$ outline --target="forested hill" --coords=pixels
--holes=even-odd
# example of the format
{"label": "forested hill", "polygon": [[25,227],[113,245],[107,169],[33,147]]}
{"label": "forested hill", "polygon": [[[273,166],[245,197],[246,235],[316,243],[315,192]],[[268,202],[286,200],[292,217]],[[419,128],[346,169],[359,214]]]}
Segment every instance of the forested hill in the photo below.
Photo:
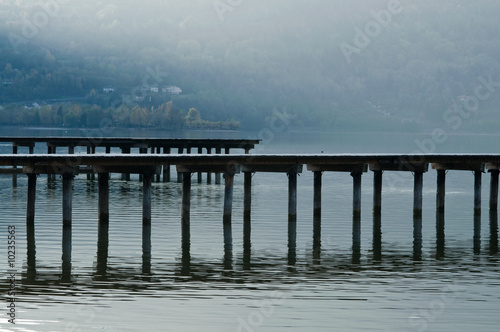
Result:
{"label": "forested hill", "polygon": [[[51,0],[35,1],[0,0],[0,104],[80,96],[82,103],[99,104],[103,109],[117,107],[125,103],[136,103],[148,110],[172,99],[174,108],[187,111],[195,107],[205,119],[212,121],[236,120],[245,128],[263,128],[276,112],[285,113],[291,119],[290,126],[345,130],[425,130],[447,126],[457,130],[472,131],[495,130],[499,125],[500,80],[498,20],[500,16],[500,2],[496,0],[389,0],[289,0],[203,0],[175,1],[90,0],[86,1]],[[181,87],[180,95],[151,96],[136,89],[143,87]],[[112,95],[101,96],[104,87],[113,87]]]}

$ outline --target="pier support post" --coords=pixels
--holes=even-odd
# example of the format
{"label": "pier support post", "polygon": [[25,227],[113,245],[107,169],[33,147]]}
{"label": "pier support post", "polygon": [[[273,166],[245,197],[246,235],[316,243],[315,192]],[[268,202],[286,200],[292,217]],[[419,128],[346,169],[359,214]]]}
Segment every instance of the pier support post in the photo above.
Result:
{"label": "pier support post", "polygon": [[[207,184],[211,184],[212,182],[212,174],[211,172],[207,172]],[[212,149],[211,148],[207,148],[207,155],[210,155],[212,151]]]}
{"label": "pier support post", "polygon": [[[91,153],[91,146],[89,146],[91,145],[87,146],[87,155],[90,155]],[[86,176],[88,181],[91,180],[91,175],[89,172]],[[74,148],[72,152],[70,152],[70,147],[68,147],[68,152],[69,154],[73,154],[74,152]]]}
{"label": "pier support post", "polygon": [[181,221],[182,243],[183,249],[189,248],[190,242],[190,216],[191,184],[191,173],[189,172],[182,173],[183,178],[182,185],[182,198],[181,217]]}
{"label": "pier support post", "polygon": [[446,170],[441,169],[437,169],[437,187],[436,206],[437,212],[441,214],[444,214],[445,210],[445,192],[446,174]]}
{"label": "pier support post", "polygon": [[323,173],[320,171],[315,171],[314,174],[314,190],[313,215],[314,219],[318,219],[321,220],[322,200],[322,177]]}
{"label": "pier support post", "polygon": [[30,271],[32,270],[36,271],[35,264],[36,249],[35,244],[35,213],[36,191],[36,186],[37,174],[29,173],[31,174],[27,174],[28,178],[27,208],[26,226],[27,246],[27,255],[28,267]]}
{"label": "pier support post", "polygon": [[[163,166],[163,182],[169,182],[171,181],[170,164],[167,164]],[[171,149],[170,148],[164,147],[163,150],[164,154],[169,154],[171,153]]]}
{"label": "pier support post", "polygon": [[296,261],[296,249],[297,209],[297,172],[288,172],[289,186],[288,215],[289,213],[288,232],[288,265],[295,265]]}
{"label": "pier support post", "polygon": [[320,171],[314,171],[314,188],[313,219],[313,259],[320,259],[321,243],[321,227],[322,193],[322,177],[323,173]]}
{"label": "pier support post", "polygon": [[[142,147],[144,148],[139,148],[139,153],[142,154],[148,154],[148,150],[147,146],[146,148]],[[139,181],[143,181],[144,174],[143,176],[143,174],[139,174]]]}
{"label": "pier support post", "polygon": [[437,188],[436,211],[436,257],[440,258],[444,256],[445,246],[445,190],[446,174],[446,170],[438,169],[437,172]]}
{"label": "pier support post", "polygon": [[[200,185],[202,182],[202,173],[200,170],[197,174],[197,180]],[[198,153],[199,155],[203,154],[203,148],[199,147],[198,149]]]}
{"label": "pier support post", "polygon": [[382,183],[383,171],[381,170],[377,170],[375,171],[374,172],[374,185],[373,206],[373,213],[376,214],[381,214],[382,198]]}
{"label": "pier support post", "polygon": [[498,207],[499,182],[499,178],[500,170],[498,169],[492,169],[488,171],[491,173],[490,192],[490,201],[489,206],[491,211],[497,211]]}
{"label": "pier support post", "polygon": [[423,172],[419,171],[415,171],[414,174],[414,207],[413,205],[414,211],[414,215],[422,217],[423,201]]}
{"label": "pier support post", "polygon": [[152,188],[152,184],[153,174],[151,173],[147,173],[143,174],[143,226],[150,226],[151,224],[151,204]]}
{"label": "pier support post", "polygon": [[287,173],[289,181],[289,193],[288,206],[289,222],[296,222],[297,214],[297,173],[295,172],[291,172]]}
{"label": "pier support post", "polygon": [[234,172],[224,172],[225,185],[224,206],[223,217],[223,221],[224,243],[225,253],[232,252],[232,215],[233,191],[234,177]]}
{"label": "pier support post", "polygon": [[[177,173],[177,183],[182,183],[183,179],[183,177],[182,173],[178,172]],[[179,155],[183,154],[183,148],[181,147],[179,148],[178,149],[178,153]]]}
{"label": "pier support post", "polygon": [[73,184],[74,174],[70,173],[62,174],[63,180],[63,229],[70,229],[72,222],[72,206]]}
{"label": "pier support post", "polygon": [[98,216],[99,225],[101,226],[107,224],[109,221],[109,173],[99,173],[98,176]]}
{"label": "pier support post", "polygon": [[[221,173],[216,173],[215,176],[215,184],[221,184]],[[216,154],[221,154],[221,148],[219,147],[220,148],[216,148]]]}
{"label": "pier support post", "polygon": [[244,219],[250,219],[251,213],[252,190],[252,173],[250,172],[244,172]]}
{"label": "pier support post", "polygon": [[475,170],[474,173],[474,210],[480,213],[481,207],[481,197],[482,177],[482,171],[480,170]]}
{"label": "pier support post", "polygon": [[360,249],[361,241],[361,195],[362,173],[360,172],[352,172],[351,175],[353,178],[353,255]]}
{"label": "pier support post", "polygon": [[29,229],[33,229],[34,232],[35,209],[36,193],[36,186],[37,174],[30,173],[32,174],[27,174],[28,178],[28,183],[27,206],[27,220],[26,218],[28,231],[29,233]]}

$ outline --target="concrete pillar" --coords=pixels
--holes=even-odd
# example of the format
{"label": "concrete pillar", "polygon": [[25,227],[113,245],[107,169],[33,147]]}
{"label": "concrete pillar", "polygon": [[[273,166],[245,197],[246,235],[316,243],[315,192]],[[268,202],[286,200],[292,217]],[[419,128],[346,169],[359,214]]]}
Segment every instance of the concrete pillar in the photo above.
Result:
{"label": "concrete pillar", "polygon": [[[207,173],[207,184],[211,184],[212,182],[212,173],[208,172]],[[211,148],[207,148],[207,155],[210,155],[212,153],[212,149]]]}
{"label": "concrete pillar", "polygon": [[289,181],[289,187],[288,194],[289,192],[288,206],[289,222],[296,222],[297,214],[297,173],[293,172],[288,172],[290,173],[287,173]]}
{"label": "concrete pillar", "polygon": [[353,255],[357,253],[360,248],[361,240],[361,193],[362,173],[358,172],[354,172],[350,174],[353,178]]}
{"label": "concrete pillar", "polygon": [[[91,150],[91,146],[87,146],[87,155],[90,155],[92,151]],[[90,173],[89,172],[86,176],[88,181],[92,179],[90,178],[92,178]],[[69,153],[71,153],[70,151]]]}
{"label": "concrete pillar", "polygon": [[[197,179],[199,184],[203,183],[202,182],[202,173],[200,170],[197,174]],[[199,155],[203,154],[203,148],[199,147],[198,149],[198,153]]]}
{"label": "concrete pillar", "polygon": [[381,214],[382,200],[382,185],[383,171],[379,170],[375,170],[377,171],[374,171],[374,185],[373,206],[373,213],[376,214]]}
{"label": "concrete pillar", "polygon": [[224,207],[223,224],[224,248],[224,269],[228,270],[232,269],[232,232],[232,224],[231,220],[232,210],[233,192],[234,174],[226,172],[224,173],[225,185]]}
{"label": "concrete pillar", "polygon": [[34,225],[35,216],[35,212],[36,190],[36,186],[37,174],[27,174],[28,178],[28,183],[27,206],[27,215],[26,219],[27,223],[27,232],[30,232],[31,229],[34,232],[35,223]]}
{"label": "concrete pillar", "polygon": [[63,229],[70,229],[72,222],[72,204],[73,184],[74,174],[63,174]]}
{"label": "concrete pillar", "polygon": [[423,198],[423,171],[414,171],[414,202],[413,225],[413,257],[414,261],[420,261],[422,258],[422,220]]}
{"label": "concrete pillar", "polygon": [[314,171],[314,181],[313,214],[313,259],[320,259],[321,245],[321,221],[322,199],[322,176],[324,174],[320,171]]}
{"label": "concrete pillar", "polygon": [[151,212],[152,181],[153,175],[152,173],[147,173],[143,175],[143,226],[150,226],[152,217]]}
{"label": "concrete pillar", "polygon": [[292,266],[296,264],[296,247],[297,221],[296,223],[297,217],[297,172],[288,172],[289,185],[288,214],[289,214],[288,231],[288,265]]}
{"label": "concrete pillar", "polygon": [[415,171],[414,174],[414,214],[421,217],[422,216],[423,202],[423,172],[419,171]]}
{"label": "concrete pillar", "polygon": [[478,170],[474,171],[474,210],[479,212],[480,214],[481,206],[481,198],[482,176],[482,172],[481,170]]}
{"label": "concrete pillar", "polygon": [[[147,154],[148,152],[148,148],[139,148],[139,153],[142,154]],[[143,174],[139,174],[139,181],[143,181]]]}
{"label": "concrete pillar", "polygon": [[356,214],[361,214],[361,189],[362,173],[356,173],[350,173],[353,178],[353,213]]}
{"label": "concrete pillar", "polygon": [[[155,175],[155,182],[160,182],[161,178],[161,174],[160,172]],[[161,154],[161,148],[159,147],[155,147],[157,148],[153,148],[153,150],[156,150],[156,154]],[[154,154],[154,151],[153,152]]]}
{"label": "concrete pillar", "polygon": [[26,226],[27,246],[27,254],[28,270],[30,271],[30,275],[36,274],[36,264],[35,229],[35,212],[36,190],[36,184],[37,174],[27,174],[28,178],[27,208]]}
{"label": "concrete pillar", "polygon": [[315,220],[317,216],[321,221],[322,200],[322,172],[318,171],[314,172],[314,187],[313,208],[313,215],[315,218]]}
{"label": "concrete pillar", "polygon": [[245,172],[244,175],[244,219],[246,219],[250,220],[251,213],[252,189],[252,173],[250,172]]}
{"label": "concrete pillar", "polygon": [[437,170],[437,189],[436,206],[437,212],[440,213],[444,214],[445,210],[445,192],[446,174],[446,170]]}
{"label": "concrete pillar", "polygon": [[224,206],[223,215],[224,237],[224,244],[226,249],[229,249],[229,247],[232,247],[232,211],[233,195],[234,173],[224,173],[225,185]]}
{"label": "concrete pillar", "polygon": [[[182,183],[183,179],[183,177],[182,173],[179,173],[178,171],[177,176],[177,183]],[[183,154],[183,148],[181,147],[179,148],[178,149],[178,153],[179,155]]]}
{"label": "concrete pillar", "polygon": [[106,146],[105,150],[106,148],[105,152],[106,154],[110,154],[111,152],[111,147],[110,146]]}
{"label": "concrete pillar", "polygon": [[498,208],[498,204],[499,184],[499,178],[500,170],[496,169],[489,170],[490,174],[491,172],[490,193],[490,200],[489,207],[490,205],[490,210],[495,210],[495,212]]}
{"label": "concrete pillar", "polygon": [[183,243],[190,243],[190,216],[191,184],[191,173],[185,172],[186,173],[181,173],[183,177],[182,186],[182,196],[181,219],[181,223],[182,235]]}
{"label": "concrete pillar", "polygon": [[[215,184],[221,184],[221,173],[216,173],[215,176]],[[216,154],[221,154],[221,148],[219,147],[217,148],[216,149]]]}
{"label": "concrete pillar", "polygon": [[104,225],[109,223],[109,173],[98,173],[98,215],[99,225]]}

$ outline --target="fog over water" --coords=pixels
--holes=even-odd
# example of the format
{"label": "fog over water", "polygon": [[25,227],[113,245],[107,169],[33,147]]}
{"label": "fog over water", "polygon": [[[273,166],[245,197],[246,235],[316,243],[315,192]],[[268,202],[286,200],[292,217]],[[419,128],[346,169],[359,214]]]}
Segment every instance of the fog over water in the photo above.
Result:
{"label": "fog over water", "polygon": [[[0,136],[40,136],[262,139],[251,154],[419,153],[499,153],[500,43],[498,36],[499,1],[493,0],[356,0],[143,0],[88,0],[0,0]],[[298,178],[296,235],[288,225],[288,174],[258,172],[252,176],[252,212],[249,220],[243,216],[244,174],[235,175],[232,220],[232,247],[224,246],[223,210],[225,185],[198,183],[193,175],[191,193],[191,235],[187,245],[181,238],[182,183],[152,182],[152,227],[142,227],[142,183],[137,175],[125,182],[118,173],[110,177],[110,229],[98,226],[98,182],[77,174],[73,184],[73,222],[71,232],[62,230],[62,179],[38,175],[36,193],[35,241],[31,241],[26,226],[27,176],[18,174],[16,187],[11,175],[0,174],[0,331],[276,331],[495,331],[500,323],[498,214],[489,210],[490,173],[482,173],[482,210],[474,212],[474,175],[469,171],[447,171],[445,216],[436,213],[437,172],[431,168],[423,176],[423,216],[413,215],[414,173],[384,171],[381,215],[373,214],[374,172],[362,174],[361,216],[353,215],[353,179],[348,172],[323,172],[321,228],[313,213],[313,173],[305,168]],[[8,238],[16,227],[15,263]],[[11,143],[0,143],[0,154],[12,153]],[[353,229],[360,224],[360,243],[354,242]],[[47,145],[37,144],[34,153],[47,153]],[[14,297],[16,325],[9,322]],[[86,153],[86,149],[77,147],[75,153]]]}

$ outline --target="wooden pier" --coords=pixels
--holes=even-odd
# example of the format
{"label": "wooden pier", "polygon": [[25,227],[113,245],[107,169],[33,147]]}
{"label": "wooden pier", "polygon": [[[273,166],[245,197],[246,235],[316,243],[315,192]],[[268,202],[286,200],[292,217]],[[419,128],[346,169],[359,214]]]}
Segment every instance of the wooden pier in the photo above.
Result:
{"label": "wooden pier", "polygon": [[[327,172],[342,172],[350,174],[353,179],[353,224],[352,228],[353,258],[359,253],[361,242],[361,186],[363,175],[370,170],[373,174],[373,243],[375,257],[380,253],[382,197],[382,179],[384,172],[411,172],[414,176],[414,257],[419,260],[422,244],[423,176],[431,169],[437,170],[436,215],[436,231],[438,248],[444,245],[444,220],[447,171],[473,171],[475,180],[474,187],[474,237],[475,241],[480,239],[480,222],[482,175],[485,171],[491,172],[489,209],[492,215],[496,215],[498,206],[500,155],[488,154],[442,154],[408,155],[369,154],[315,155],[210,154],[103,154],[18,154],[0,155],[0,166],[19,166],[28,177],[27,230],[28,237],[34,241],[36,177],[40,174],[62,174],[63,188],[63,226],[65,242],[71,241],[72,180],[81,167],[91,167],[98,176],[99,201],[98,205],[99,235],[107,239],[107,229],[109,222],[109,173],[141,174],[143,183],[143,246],[146,257],[150,254],[151,214],[151,184],[155,175],[159,174],[163,165],[175,165],[182,178],[182,214],[180,219],[182,232],[182,248],[189,258],[190,234],[191,174],[201,172],[222,174],[225,181],[223,213],[221,217],[225,251],[229,262],[232,250],[232,212],[234,177],[244,173],[244,197],[236,197],[244,200],[244,244],[250,244],[252,175],[257,172],[269,172],[286,174],[288,178],[288,230],[289,264],[295,264],[295,255],[297,228],[297,176],[306,169],[314,173],[313,224],[313,235],[314,255],[319,256],[321,243],[322,173]],[[492,233],[498,231],[497,221],[492,221],[490,227]],[[244,255],[249,255],[249,247]],[[496,233],[492,238],[498,238]]]}
{"label": "wooden pier", "polygon": [[[21,148],[25,148],[29,154],[34,154],[36,144],[41,144],[46,145],[47,154],[57,154],[57,148],[62,149],[69,154],[75,154],[75,148],[82,147],[86,148],[87,154],[103,153],[108,154],[115,150],[119,150],[122,154],[129,154],[136,152],[143,154],[163,154],[184,153],[189,154],[193,151],[197,151],[198,154],[210,154],[213,152],[220,154],[222,150],[226,154],[230,154],[232,150],[243,150],[247,155],[261,140],[243,139],[191,139],[135,138],[111,138],[89,137],[0,137],[0,143],[12,143],[12,154],[18,154]],[[170,164],[162,165],[163,172],[155,175],[158,182],[163,174],[163,182],[171,182]],[[12,174],[13,180],[13,185],[16,186],[17,180],[17,174],[22,174],[15,164],[9,169],[0,169],[0,174]],[[94,169],[91,167],[82,167],[78,168],[80,173],[88,173],[87,179],[94,179]],[[122,180],[130,180],[130,173],[122,173]],[[212,183],[212,174],[207,172],[207,183]],[[216,173],[216,185],[220,183],[220,173]],[[198,172],[198,182],[202,183],[202,172]],[[55,174],[48,174],[49,180],[53,181],[55,178]],[[182,182],[182,176],[178,172],[177,179],[178,183]]]}

